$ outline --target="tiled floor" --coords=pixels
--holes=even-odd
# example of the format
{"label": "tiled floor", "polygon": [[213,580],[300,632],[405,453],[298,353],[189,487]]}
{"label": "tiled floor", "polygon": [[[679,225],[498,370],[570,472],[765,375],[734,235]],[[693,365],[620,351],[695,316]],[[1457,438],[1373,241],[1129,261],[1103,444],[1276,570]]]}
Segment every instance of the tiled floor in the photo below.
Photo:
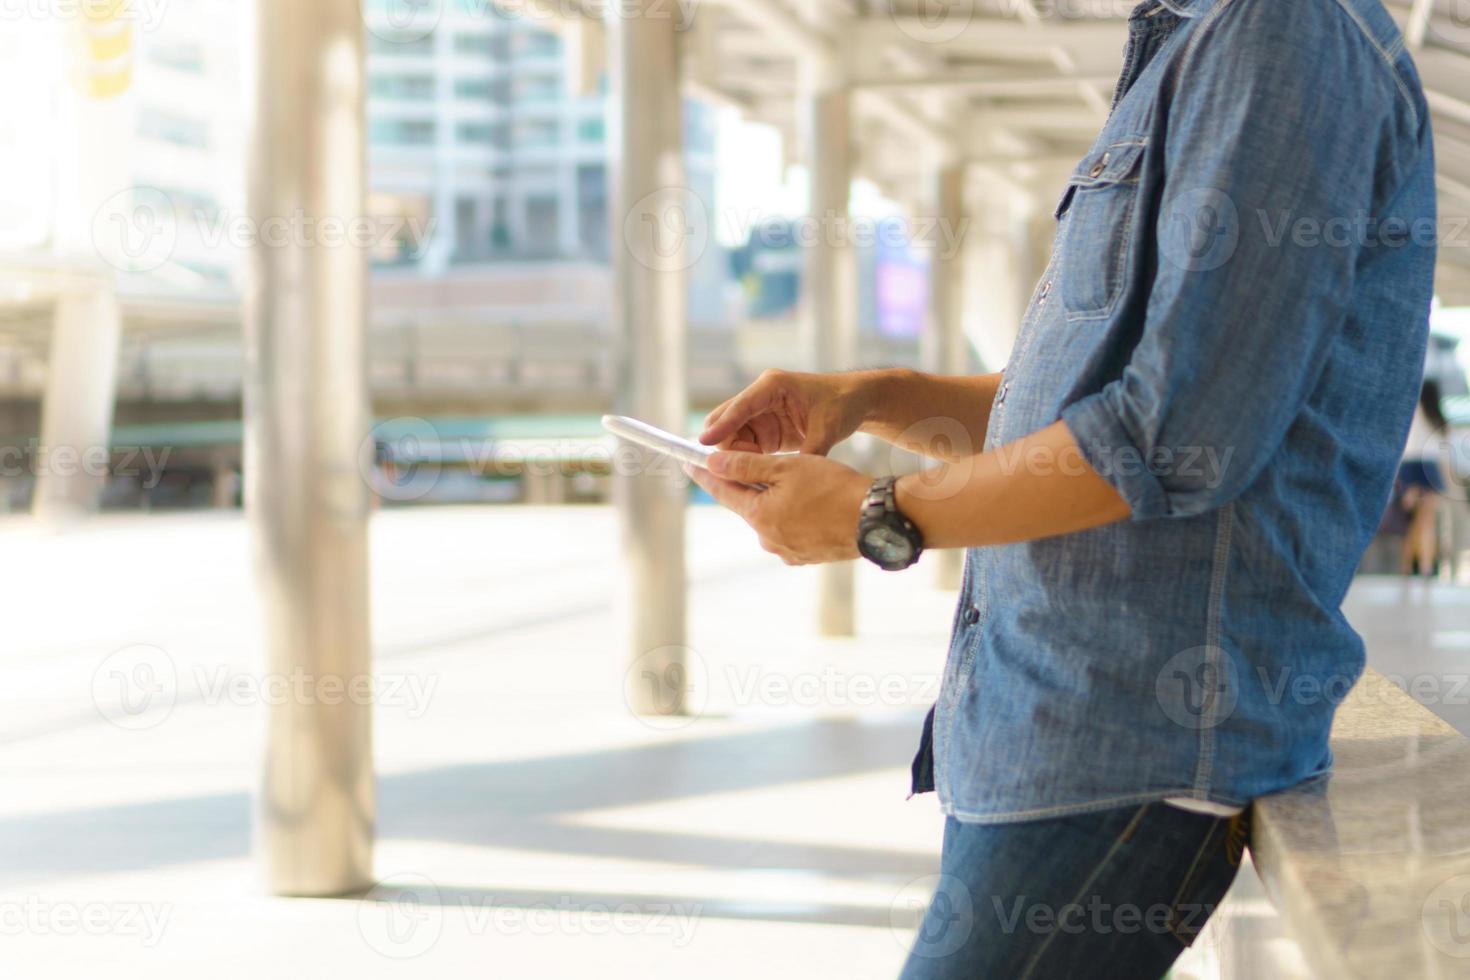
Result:
{"label": "tiled floor", "polygon": [[[675,726],[642,723],[626,709],[610,599],[616,567],[612,515],[602,508],[479,508],[381,512],[372,531],[376,670],[400,685],[376,707],[381,902],[277,900],[261,895],[250,864],[250,789],[256,774],[258,703],[219,695],[225,682],[254,675],[245,531],[238,515],[110,516],[59,537],[15,519],[0,526],[0,590],[12,612],[0,652],[7,679],[0,702],[0,977],[442,976],[528,977],[893,977],[905,953],[914,886],[934,869],[940,819],[931,796],[906,802],[907,768],[925,703],[933,699],[952,602],[922,569],[902,582],[863,573],[860,641],[815,638],[812,571],[788,569],[758,549],[744,526],[709,508],[691,514],[691,648],[708,682],[700,716]],[[109,656],[143,645],[149,665],[177,677],[177,694],[117,727],[97,710],[94,683],[105,703]]]}
{"label": "tiled floor", "polygon": [[[248,562],[243,522],[237,514],[108,516],[69,534],[47,533],[18,518],[0,523],[0,590],[10,611],[0,649],[6,682],[0,694],[0,977],[12,978],[493,976],[506,978],[783,977],[891,978],[902,961],[917,902],[935,865],[941,820],[931,796],[906,801],[907,767],[923,710],[935,694],[952,602],[924,568],[900,577],[860,568],[860,639],[827,641],[814,636],[813,570],[790,570],[759,550],[742,524],[710,508],[691,512],[691,646],[707,692],[699,716],[674,726],[641,722],[626,709],[611,603],[617,551],[610,511],[571,507],[389,510],[374,518],[373,580],[376,671],[397,686],[376,705],[380,890],[368,901],[275,900],[260,891],[250,861],[250,799],[259,742]],[[1351,606],[1392,668],[1423,673],[1463,664],[1470,641],[1470,604],[1454,594],[1368,581]],[[109,666],[143,660],[177,679],[177,693],[116,724],[109,720]],[[221,695],[243,677],[244,696]]]}

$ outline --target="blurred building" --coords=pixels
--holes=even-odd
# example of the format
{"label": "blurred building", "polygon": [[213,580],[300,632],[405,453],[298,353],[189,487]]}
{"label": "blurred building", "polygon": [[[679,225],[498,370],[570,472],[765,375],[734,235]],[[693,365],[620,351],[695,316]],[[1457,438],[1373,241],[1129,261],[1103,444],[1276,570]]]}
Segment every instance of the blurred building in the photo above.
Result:
{"label": "blurred building", "polygon": [[[0,191],[0,260],[11,286],[0,301],[0,441],[28,447],[37,438],[59,295],[77,281],[114,283],[121,307],[113,419],[132,439],[175,446],[178,466],[194,454],[204,475],[239,461],[238,416],[242,368],[239,304],[248,253],[257,236],[319,234],[282,215],[277,229],[251,223],[245,201],[252,5],[222,0],[174,0],[166,4],[125,3],[112,23],[59,15],[8,20],[0,37],[0,79],[32,97],[6,99],[0,111],[0,152],[7,161]],[[611,268],[604,81],[570,69],[570,55],[551,25],[507,16],[487,0],[422,4],[430,20],[404,23],[395,4],[367,0],[365,12],[370,197],[366,216],[374,268],[369,357],[375,405],[380,414],[459,418],[530,411],[594,412],[612,391],[607,339]],[[688,273],[695,391],[723,392],[736,384],[729,258],[711,234]],[[687,183],[711,222],[715,219],[715,115],[707,106],[686,104]],[[33,482],[21,474],[0,486],[0,505],[23,506]]]}

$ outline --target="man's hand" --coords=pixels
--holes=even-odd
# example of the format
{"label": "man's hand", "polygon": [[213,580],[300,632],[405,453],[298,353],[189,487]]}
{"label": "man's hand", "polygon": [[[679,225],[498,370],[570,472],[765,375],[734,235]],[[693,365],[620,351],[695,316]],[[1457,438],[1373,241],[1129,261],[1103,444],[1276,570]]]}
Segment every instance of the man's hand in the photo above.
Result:
{"label": "man's hand", "polygon": [[[805,454],[770,457],[755,453],[726,451],[711,456],[708,471],[686,466],[686,473],[719,502],[742,517],[757,532],[763,549],[781,557],[788,565],[810,564],[858,558],[856,539],[861,506],[871,483],[869,478],[845,465],[823,457]],[[762,491],[741,484],[765,484]]]}
{"label": "man's hand", "polygon": [[722,448],[764,453],[797,451],[824,456],[834,445],[856,432],[868,411],[866,373],[814,374],[768,370],[746,389],[713,410],[707,418],[700,442]]}

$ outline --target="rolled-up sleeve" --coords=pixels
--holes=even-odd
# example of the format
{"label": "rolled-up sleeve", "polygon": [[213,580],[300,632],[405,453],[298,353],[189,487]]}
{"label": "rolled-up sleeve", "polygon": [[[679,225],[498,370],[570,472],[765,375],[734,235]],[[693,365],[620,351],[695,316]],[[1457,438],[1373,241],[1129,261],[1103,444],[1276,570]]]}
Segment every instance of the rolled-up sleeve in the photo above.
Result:
{"label": "rolled-up sleeve", "polygon": [[1290,30],[1266,31],[1247,17],[1208,26],[1183,64],[1167,115],[1161,190],[1152,209],[1140,200],[1138,213],[1151,220],[1158,253],[1141,333],[1121,374],[1099,389],[1069,396],[1060,414],[1089,463],[1122,495],[1136,519],[1198,514],[1224,505],[1250,486],[1280,447],[1322,371],[1329,347],[1348,317],[1356,267],[1373,232],[1369,223],[1385,129],[1404,122],[1386,65],[1373,104],[1343,101],[1342,91],[1362,92],[1362,38],[1343,30],[1340,50],[1295,38]]}

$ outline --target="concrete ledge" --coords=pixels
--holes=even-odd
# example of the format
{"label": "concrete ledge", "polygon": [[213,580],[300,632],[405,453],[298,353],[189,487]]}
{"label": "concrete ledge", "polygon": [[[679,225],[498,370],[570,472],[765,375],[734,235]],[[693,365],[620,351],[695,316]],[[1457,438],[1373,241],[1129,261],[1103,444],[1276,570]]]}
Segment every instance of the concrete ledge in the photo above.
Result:
{"label": "concrete ledge", "polygon": [[1340,707],[1333,730],[1334,772],[1324,780],[1255,802],[1253,858],[1290,936],[1296,940],[1312,969],[1323,978],[1395,979],[1470,977],[1470,741],[1376,672],[1369,669]]}

